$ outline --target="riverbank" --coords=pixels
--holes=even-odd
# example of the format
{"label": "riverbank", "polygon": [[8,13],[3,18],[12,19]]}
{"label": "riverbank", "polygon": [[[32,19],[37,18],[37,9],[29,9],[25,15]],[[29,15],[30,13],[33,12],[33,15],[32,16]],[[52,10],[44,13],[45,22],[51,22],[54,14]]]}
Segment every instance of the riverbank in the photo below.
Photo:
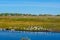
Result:
{"label": "riverbank", "polygon": [[4,31],[13,32],[49,32],[60,33],[60,31],[55,31],[51,30],[53,31],[49,30],[20,30],[10,29],[6,30],[8,29],[0,29],[0,31]]}
{"label": "riverbank", "polygon": [[53,31],[60,32],[60,16],[0,16],[0,28],[7,30],[16,30],[20,31],[18,30],[27,31],[42,31],[40,30],[45,31]]}

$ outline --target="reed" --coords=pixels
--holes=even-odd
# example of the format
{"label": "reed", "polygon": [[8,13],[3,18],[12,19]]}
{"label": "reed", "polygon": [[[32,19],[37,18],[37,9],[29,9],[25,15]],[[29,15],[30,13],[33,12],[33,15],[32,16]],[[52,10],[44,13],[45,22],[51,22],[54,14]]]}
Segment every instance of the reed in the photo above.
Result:
{"label": "reed", "polygon": [[[60,31],[60,16],[53,16],[55,17],[51,16],[0,16],[0,28],[4,28],[8,29],[6,28],[10,29],[23,30],[27,29],[26,28],[32,26],[33,29],[33,25],[34,26],[38,27],[37,26],[43,27],[47,29],[51,29],[55,31],[57,30]],[[24,29],[24,28],[25,28],[25,29]]]}

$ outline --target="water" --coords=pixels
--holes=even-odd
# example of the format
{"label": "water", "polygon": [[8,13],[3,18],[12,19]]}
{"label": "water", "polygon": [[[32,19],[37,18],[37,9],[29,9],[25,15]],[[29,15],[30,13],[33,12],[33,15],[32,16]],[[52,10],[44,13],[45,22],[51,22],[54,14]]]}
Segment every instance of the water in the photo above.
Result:
{"label": "water", "polygon": [[18,32],[17,31],[13,32],[9,31],[11,32],[7,31],[0,31],[0,40],[21,40],[21,38],[29,38],[31,40],[60,40],[60,33],[48,32],[26,32],[22,31]]}

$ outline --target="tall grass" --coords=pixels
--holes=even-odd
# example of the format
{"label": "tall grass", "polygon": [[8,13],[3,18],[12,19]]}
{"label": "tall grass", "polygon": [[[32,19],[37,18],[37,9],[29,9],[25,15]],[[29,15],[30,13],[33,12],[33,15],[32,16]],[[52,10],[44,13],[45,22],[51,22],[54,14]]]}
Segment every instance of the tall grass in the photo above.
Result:
{"label": "tall grass", "polygon": [[17,15],[15,19],[15,17],[11,18],[13,17],[7,17],[9,16],[5,17],[2,17],[4,18],[0,17],[0,28],[12,28],[13,30],[13,28],[17,30],[19,30],[29,27],[30,26],[34,27],[32,26],[41,26],[48,29],[59,30],[60,32],[60,15],[59,18],[57,16],[52,18],[53,17],[46,17],[46,15],[43,19],[43,15],[41,19],[41,17],[35,17],[37,18],[33,17],[35,18],[30,17],[32,18],[28,17],[24,18],[25,17],[17,17]]}

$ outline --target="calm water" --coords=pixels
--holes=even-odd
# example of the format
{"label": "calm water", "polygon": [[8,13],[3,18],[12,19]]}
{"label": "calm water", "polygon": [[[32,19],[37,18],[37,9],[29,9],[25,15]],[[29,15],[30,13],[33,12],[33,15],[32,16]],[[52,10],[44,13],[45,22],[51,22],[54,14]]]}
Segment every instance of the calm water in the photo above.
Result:
{"label": "calm water", "polygon": [[0,40],[21,40],[21,38],[29,38],[31,40],[60,40],[60,33],[47,32],[23,32],[25,31],[21,32],[23,31],[18,32],[14,31],[16,32],[3,31],[0,31]]}

